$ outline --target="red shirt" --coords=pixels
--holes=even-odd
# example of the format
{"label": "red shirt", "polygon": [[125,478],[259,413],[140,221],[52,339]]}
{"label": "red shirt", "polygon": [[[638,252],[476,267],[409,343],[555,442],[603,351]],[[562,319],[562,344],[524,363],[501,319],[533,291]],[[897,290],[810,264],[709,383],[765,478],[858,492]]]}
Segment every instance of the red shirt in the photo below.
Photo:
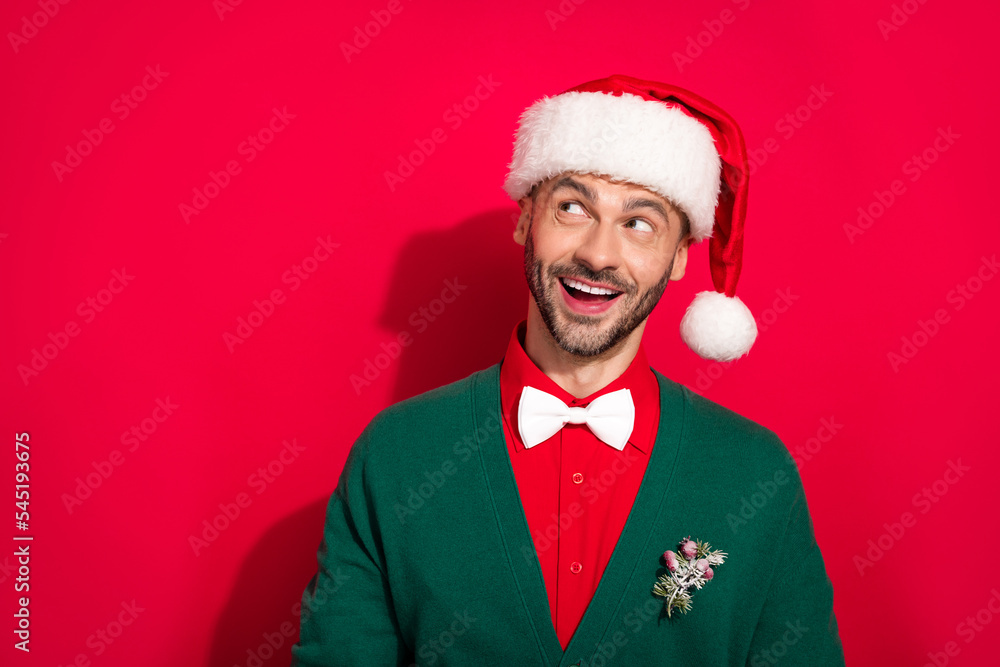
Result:
{"label": "red shirt", "polygon": [[[642,344],[627,370],[609,385],[583,398],[575,398],[549,378],[526,355],[523,344],[527,320],[522,320],[514,329],[500,369],[501,397],[506,441],[522,504],[546,585],[553,625],[564,650],[568,645],[598,585],[626,521],[643,478],[656,435],[660,410],[658,381],[649,366]],[[625,388],[630,389],[636,410],[633,432],[621,453],[597,438],[585,424],[568,424],[550,438],[529,449],[524,448],[517,426],[518,403],[525,384],[549,393],[571,406],[584,407],[603,394]]]}

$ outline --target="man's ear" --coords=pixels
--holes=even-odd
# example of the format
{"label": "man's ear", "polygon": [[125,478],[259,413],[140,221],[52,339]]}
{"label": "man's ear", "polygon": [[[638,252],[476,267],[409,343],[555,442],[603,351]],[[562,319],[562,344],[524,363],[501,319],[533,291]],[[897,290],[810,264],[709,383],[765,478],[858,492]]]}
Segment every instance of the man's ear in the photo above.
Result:
{"label": "man's ear", "polygon": [[694,239],[689,233],[685,238],[680,241],[675,251],[673,268],[669,279],[673,281],[680,280],[685,274],[689,248]]}
{"label": "man's ear", "polygon": [[533,200],[529,195],[521,198],[518,202],[520,209],[520,214],[512,236],[517,244],[524,246],[526,242],[528,230],[532,212]]}

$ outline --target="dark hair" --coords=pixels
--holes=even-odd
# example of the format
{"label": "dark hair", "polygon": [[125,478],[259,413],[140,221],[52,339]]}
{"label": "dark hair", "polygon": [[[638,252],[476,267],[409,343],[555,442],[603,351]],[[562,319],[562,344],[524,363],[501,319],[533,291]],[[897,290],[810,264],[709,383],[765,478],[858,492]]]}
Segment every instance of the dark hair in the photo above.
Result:
{"label": "dark hair", "polygon": [[689,236],[691,232],[691,227],[689,219],[686,213],[682,209],[678,208],[677,209],[680,215],[681,221],[681,231],[680,240],[682,240]]}

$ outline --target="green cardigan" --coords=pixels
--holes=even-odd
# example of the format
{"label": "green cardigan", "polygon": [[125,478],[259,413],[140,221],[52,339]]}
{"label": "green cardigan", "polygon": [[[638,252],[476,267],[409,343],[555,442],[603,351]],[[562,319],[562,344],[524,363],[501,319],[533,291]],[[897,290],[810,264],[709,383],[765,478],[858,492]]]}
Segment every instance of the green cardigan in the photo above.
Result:
{"label": "green cardigan", "polygon": [[[390,406],[371,421],[354,444],[328,505],[318,570],[304,592],[299,642],[293,647],[293,666],[470,665],[576,665],[598,667],[605,665],[844,665],[844,660],[833,608],[833,591],[814,534],[800,476],[785,446],[773,432],[697,394],[654,371],[660,387],[661,421],[641,489],[594,596],[565,653],[553,628],[543,577],[520,500],[503,433],[498,363],[463,379]],[[668,618],[651,588],[664,569],[661,554],[687,536],[708,542],[729,556],[701,590],[692,589],[691,610]]]}

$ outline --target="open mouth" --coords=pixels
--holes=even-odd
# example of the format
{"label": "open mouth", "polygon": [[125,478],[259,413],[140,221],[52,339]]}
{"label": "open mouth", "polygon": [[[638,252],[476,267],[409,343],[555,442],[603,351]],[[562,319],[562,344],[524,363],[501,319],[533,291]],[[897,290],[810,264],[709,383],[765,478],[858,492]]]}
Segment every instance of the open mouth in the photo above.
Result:
{"label": "open mouth", "polygon": [[601,287],[594,287],[568,277],[560,277],[559,282],[570,296],[583,303],[602,303],[611,301],[620,296],[623,292]]}

